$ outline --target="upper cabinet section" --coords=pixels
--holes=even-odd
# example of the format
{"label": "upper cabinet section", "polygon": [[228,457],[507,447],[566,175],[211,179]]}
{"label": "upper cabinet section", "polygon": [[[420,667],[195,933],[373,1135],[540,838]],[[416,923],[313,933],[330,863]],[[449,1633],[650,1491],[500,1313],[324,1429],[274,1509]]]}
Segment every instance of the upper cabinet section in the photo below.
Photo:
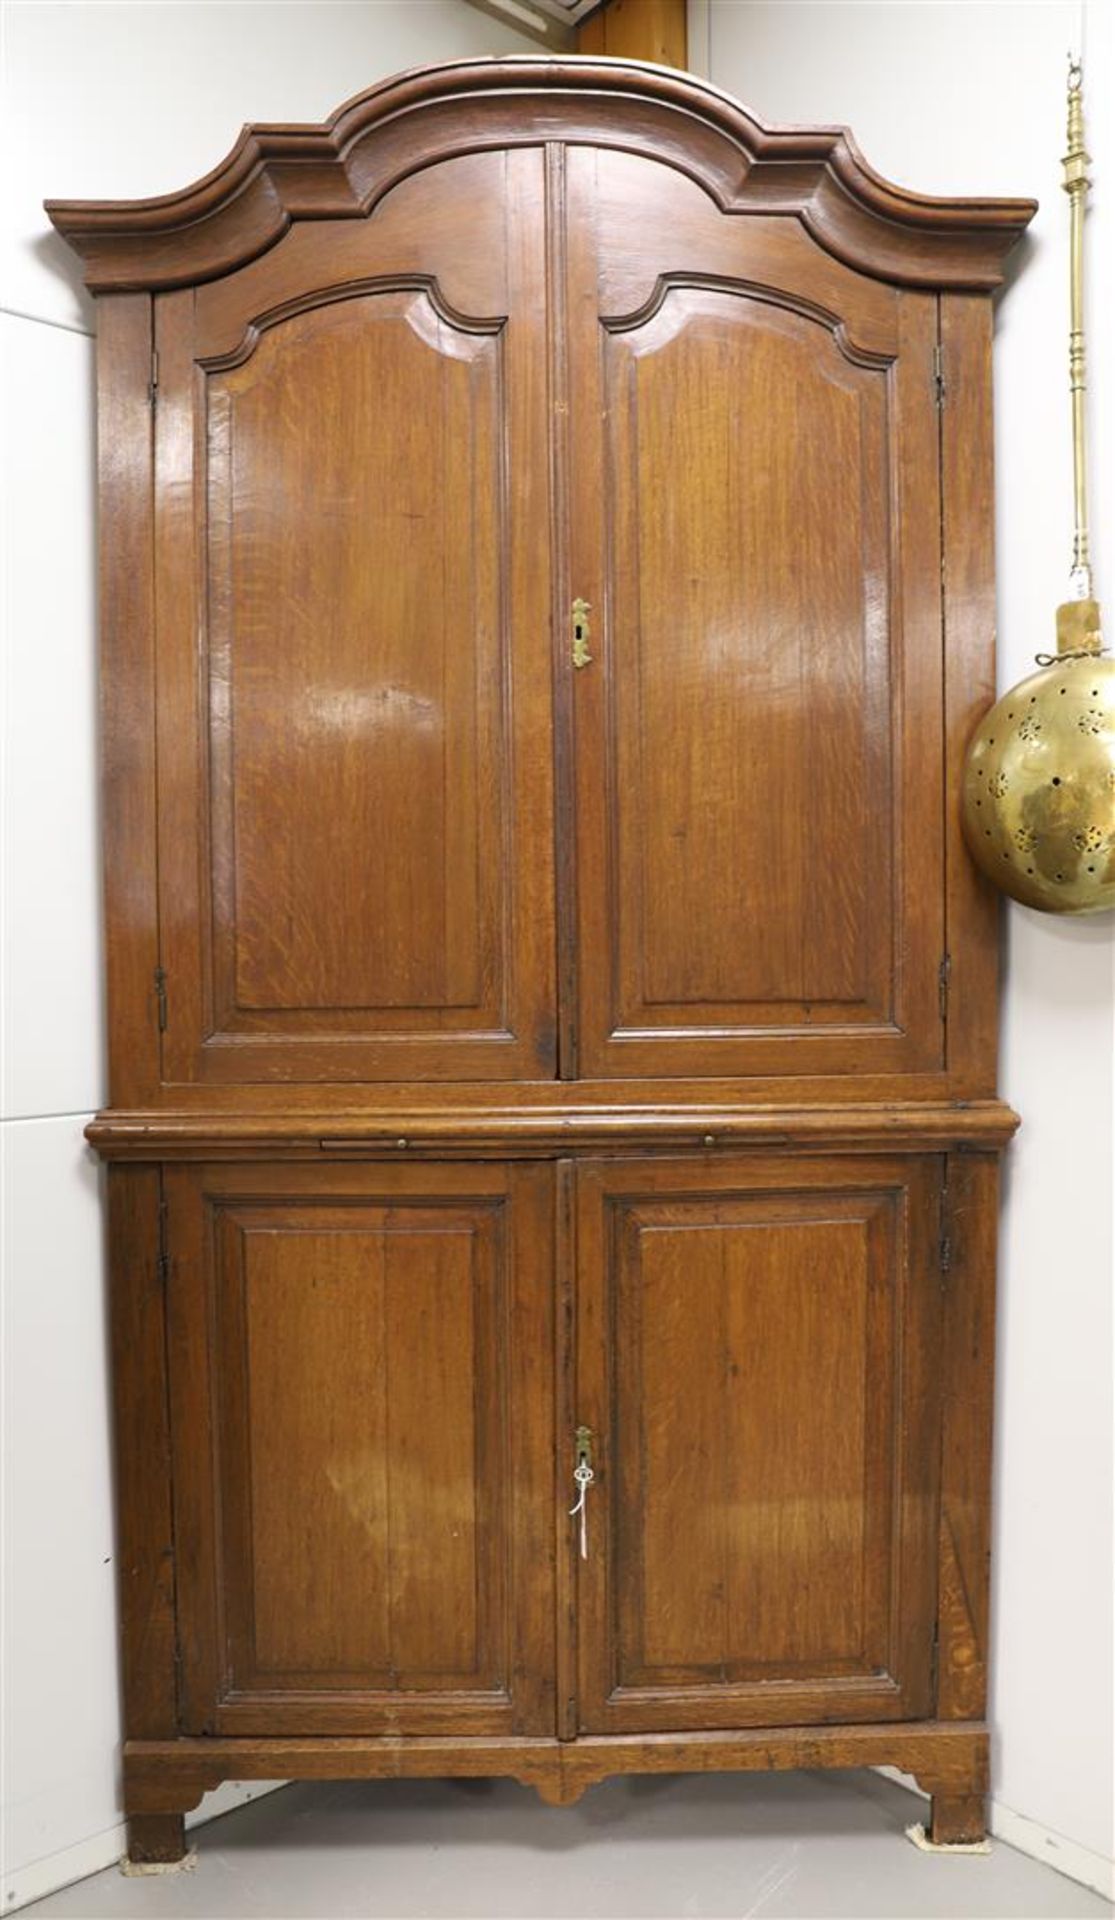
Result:
{"label": "upper cabinet section", "polygon": [[[321,128],[255,128],[205,182],[157,202],[51,205],[105,303],[101,357],[108,867],[114,1104],[157,1102],[162,1090],[280,1086],[584,1080],[840,1080],[948,1071],[947,956],[993,997],[994,907],[963,872],[946,773],[988,672],[990,551],[983,522],[948,499],[948,448],[963,445],[980,499],[990,494],[984,300],[1031,204],[926,200],[880,180],[841,129],[768,129],[693,76],[617,61],[507,61],[430,68],[372,89]],[[942,426],[938,352],[951,315],[963,339],[958,388],[979,434]],[[949,575],[949,516],[965,549]]]}

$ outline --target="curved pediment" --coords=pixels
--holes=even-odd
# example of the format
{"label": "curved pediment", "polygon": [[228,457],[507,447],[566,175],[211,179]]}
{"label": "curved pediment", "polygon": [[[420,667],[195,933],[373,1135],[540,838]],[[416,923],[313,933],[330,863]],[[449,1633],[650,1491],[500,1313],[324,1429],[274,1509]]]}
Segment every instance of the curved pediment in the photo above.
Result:
{"label": "curved pediment", "polygon": [[405,175],[462,152],[550,140],[613,146],[655,157],[696,179],[725,212],[796,216],[819,245],[856,270],[901,285],[990,291],[1001,282],[1005,256],[1033,216],[1037,203],[1021,199],[948,199],[920,195],[887,182],[865,162],[847,128],[764,126],[731,97],[691,74],[635,62],[597,58],[516,58],[461,61],[413,70],[373,87],[342,106],[325,126],[265,125],[247,127],[225,161],[196,184],[174,194],[133,201],[49,201],[50,220],[85,261],[87,285],[96,292],[170,288],[210,280],[236,270],[277,243],[295,220],[363,217]]}

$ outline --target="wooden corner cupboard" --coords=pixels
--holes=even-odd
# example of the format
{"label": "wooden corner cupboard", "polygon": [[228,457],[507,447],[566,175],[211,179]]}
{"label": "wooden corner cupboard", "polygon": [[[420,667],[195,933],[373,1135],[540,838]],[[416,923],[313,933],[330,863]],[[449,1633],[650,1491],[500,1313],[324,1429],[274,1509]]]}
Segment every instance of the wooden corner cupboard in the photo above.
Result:
{"label": "wooden corner cupboard", "polygon": [[323,126],[257,127],[197,186],[153,201],[50,204],[99,298],[103,708],[112,1103],[88,1131],[109,1165],[129,1838],[134,1859],[179,1857],[185,1812],[222,1779],[509,1774],[560,1804],[614,1772],[896,1764],[930,1790],[938,1841],[982,1834],[996,1168],[1015,1117],[996,1095],[997,906],[959,836],[960,754],[993,693],[991,299],[1032,202],[929,199],[884,182],[840,129],[767,128],[696,77],[622,61],[514,59],[429,67],[370,89]]}

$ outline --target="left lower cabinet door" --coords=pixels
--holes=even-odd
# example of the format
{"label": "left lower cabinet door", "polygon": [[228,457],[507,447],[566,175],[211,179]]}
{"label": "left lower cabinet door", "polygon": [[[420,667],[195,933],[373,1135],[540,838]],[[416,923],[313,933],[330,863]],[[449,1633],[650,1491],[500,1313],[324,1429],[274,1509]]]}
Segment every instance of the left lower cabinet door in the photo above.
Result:
{"label": "left lower cabinet door", "polygon": [[553,1732],[553,1448],[552,1173],[534,1165],[172,1166],[165,1175],[171,1269],[167,1278],[182,1726],[189,1733],[501,1734]]}

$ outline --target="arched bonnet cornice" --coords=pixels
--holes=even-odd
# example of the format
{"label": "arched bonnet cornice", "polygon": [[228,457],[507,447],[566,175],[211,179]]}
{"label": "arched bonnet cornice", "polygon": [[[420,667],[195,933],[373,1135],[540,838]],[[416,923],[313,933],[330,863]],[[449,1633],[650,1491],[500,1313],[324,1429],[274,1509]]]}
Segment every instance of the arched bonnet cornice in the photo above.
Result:
{"label": "arched bonnet cornice", "polygon": [[820,245],[855,269],[898,285],[990,291],[1002,281],[1004,258],[1037,210],[1031,199],[952,199],[923,196],[887,182],[865,162],[847,128],[764,126],[731,97],[689,73],[609,58],[517,58],[462,61],[416,69],[375,86],[343,105],[325,126],[265,125],[247,127],[226,159],[202,180],[177,193],[136,201],[49,201],[46,209],[54,225],[84,260],[87,286],[95,292],[155,290],[200,283],[234,271],[276,244],[295,220],[363,217],[406,174],[458,153],[551,140],[613,146],[651,154],[692,176],[726,212],[797,216]]}

